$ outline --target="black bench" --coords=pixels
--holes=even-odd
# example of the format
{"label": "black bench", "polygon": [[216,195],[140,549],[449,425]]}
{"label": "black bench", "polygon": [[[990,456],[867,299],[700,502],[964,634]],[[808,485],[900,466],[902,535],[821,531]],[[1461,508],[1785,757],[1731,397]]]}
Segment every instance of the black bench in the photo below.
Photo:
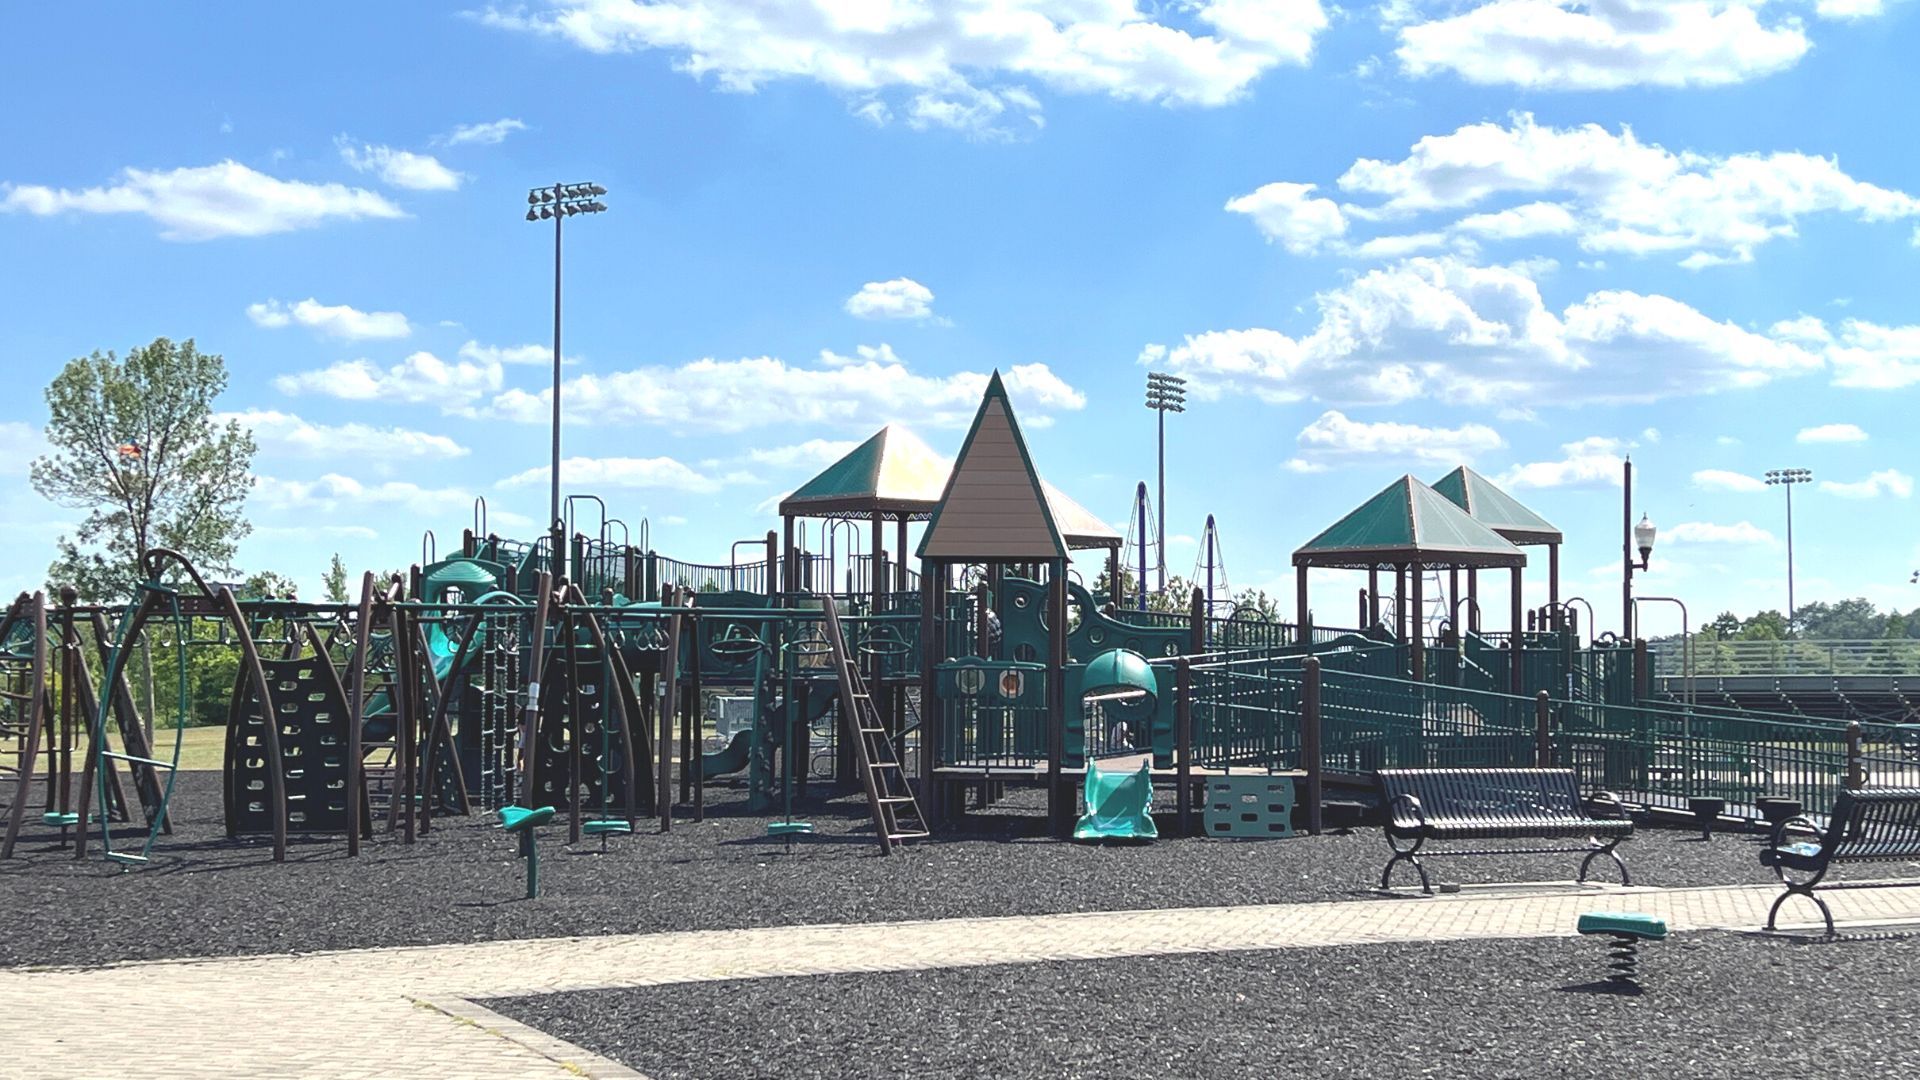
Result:
{"label": "black bench", "polygon": [[[1584,883],[1591,863],[1603,854],[1618,864],[1624,884],[1631,884],[1628,868],[1613,848],[1632,833],[1633,824],[1622,815],[1597,819],[1585,811],[1573,770],[1525,768],[1457,768],[1449,769],[1385,769],[1375,775],[1387,811],[1386,838],[1394,853],[1383,872],[1380,889],[1388,889],[1394,867],[1405,861],[1419,873],[1423,893],[1433,893],[1421,856],[1456,855],[1585,853],[1578,879]],[[1586,838],[1585,847],[1483,849],[1423,852],[1426,841],[1545,839]],[[1594,799],[1618,809],[1619,798],[1603,791]]]}
{"label": "black bench", "polygon": [[[1760,852],[1760,863],[1773,869],[1787,889],[1771,907],[1765,929],[1774,930],[1778,911],[1791,896],[1802,895],[1813,901],[1822,913],[1829,938],[1835,934],[1833,915],[1825,902],[1813,892],[1835,863],[1920,860],[1920,787],[1883,787],[1840,791],[1823,831],[1805,816],[1794,817],[1777,824],[1768,846]],[[1906,883],[1861,883],[1852,887]],[[1812,838],[1788,842],[1793,835]],[[1804,875],[1803,880],[1792,880],[1795,875]]]}

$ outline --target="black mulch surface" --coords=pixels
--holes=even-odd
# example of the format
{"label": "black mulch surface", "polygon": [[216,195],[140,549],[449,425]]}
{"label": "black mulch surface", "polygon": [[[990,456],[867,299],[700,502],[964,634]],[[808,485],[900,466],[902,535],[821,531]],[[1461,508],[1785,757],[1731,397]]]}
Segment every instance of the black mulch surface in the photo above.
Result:
{"label": "black mulch surface", "polygon": [[1920,940],[1867,941],[1809,945],[1730,934],[1679,936],[1645,948],[1639,996],[1610,993],[1595,984],[1604,969],[1601,943],[1579,938],[1403,944],[987,967],[870,975],[772,979],[563,994],[489,1002],[493,1009],[662,1080],[983,1077],[1113,1080],[1432,1077],[1601,1078],[1902,1077],[1920,1062]]}
{"label": "black mulch surface", "polygon": [[[217,774],[183,774],[174,804],[177,833],[160,839],[152,865],[127,872],[94,856],[77,863],[31,815],[13,860],[0,864],[1,966],[230,955],[526,938],[801,924],[1353,899],[1369,895],[1389,852],[1377,829],[1279,841],[1165,840],[1143,846],[1087,846],[1043,838],[1037,791],[1020,792],[997,812],[971,815],[966,827],[883,858],[876,853],[863,799],[847,796],[803,807],[819,834],[786,842],[766,836],[768,817],[743,813],[744,793],[733,787],[710,789],[707,821],[680,820],[663,836],[647,821],[636,835],[613,837],[606,855],[594,839],[566,848],[564,819],[542,832],[542,896],[527,902],[514,839],[473,819],[439,819],[431,833],[410,846],[383,831],[351,860],[340,837],[301,839],[277,866],[264,839],[229,840],[224,836]],[[1646,829],[1622,847],[1637,884],[1674,886],[1768,881],[1751,838],[1728,835],[1704,844],[1679,831]],[[1571,879],[1577,855],[1435,860],[1435,878],[1467,882]],[[1901,867],[1876,866],[1875,877],[1900,873]]]}

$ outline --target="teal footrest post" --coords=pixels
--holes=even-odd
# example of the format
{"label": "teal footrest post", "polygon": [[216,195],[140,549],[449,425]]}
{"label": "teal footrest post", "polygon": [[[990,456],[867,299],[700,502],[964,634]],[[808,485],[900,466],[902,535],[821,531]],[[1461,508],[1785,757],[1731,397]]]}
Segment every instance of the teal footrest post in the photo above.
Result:
{"label": "teal footrest post", "polygon": [[501,819],[499,828],[519,834],[521,855],[527,860],[527,899],[536,899],[538,891],[538,849],[535,843],[534,832],[535,828],[552,820],[556,812],[553,806],[535,808],[517,807],[504,807],[499,811]]}

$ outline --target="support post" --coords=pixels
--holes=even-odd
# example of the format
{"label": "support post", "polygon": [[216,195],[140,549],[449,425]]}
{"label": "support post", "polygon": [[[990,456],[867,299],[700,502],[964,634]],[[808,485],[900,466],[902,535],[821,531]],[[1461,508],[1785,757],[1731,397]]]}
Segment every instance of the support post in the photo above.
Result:
{"label": "support post", "polygon": [[1318,658],[1310,657],[1305,661],[1302,709],[1301,753],[1306,774],[1306,798],[1308,832],[1318,836],[1323,830],[1323,797],[1324,785],[1322,744],[1321,667]]}
{"label": "support post", "polygon": [[1512,633],[1510,638],[1511,692],[1517,695],[1524,693],[1524,611],[1522,595],[1522,567],[1516,566],[1510,570],[1511,580],[1510,612]]}
{"label": "support post", "polygon": [[1395,591],[1395,637],[1402,643],[1408,641],[1407,582],[1406,565],[1398,565],[1394,567]]}
{"label": "support post", "polygon": [[1365,630],[1373,628],[1379,622],[1379,587],[1377,566],[1369,566],[1367,570],[1367,585],[1360,629]]}
{"label": "support post", "polygon": [[1310,626],[1311,621],[1308,603],[1308,590],[1307,579],[1308,567],[1304,564],[1295,564],[1296,582],[1296,623],[1299,644],[1309,643],[1311,632]]}
{"label": "support post", "polygon": [[1477,634],[1481,630],[1478,597],[1478,583],[1477,568],[1469,568],[1467,572],[1467,594],[1471,601],[1468,606],[1468,629]]}
{"label": "support post", "polygon": [[1856,790],[1865,786],[1867,779],[1863,756],[1863,728],[1857,719],[1849,722],[1846,731],[1846,762],[1845,785],[1849,790]]}
{"label": "support post", "polygon": [[1195,587],[1191,594],[1189,608],[1190,634],[1189,651],[1195,654],[1204,654],[1207,650],[1207,600],[1200,587]]}
{"label": "support post", "polygon": [[1066,559],[1049,560],[1047,616],[1049,631],[1049,661],[1047,675],[1048,727],[1049,732],[1047,769],[1049,817],[1054,835],[1065,838],[1072,825],[1072,806],[1069,793],[1062,784],[1065,714],[1064,687],[1064,669],[1067,659],[1066,598]]}
{"label": "support post", "polygon": [[789,515],[783,515],[783,536],[782,591],[789,593],[797,591],[796,572],[796,557],[794,541],[794,518]]}
{"label": "support post", "polygon": [[1560,544],[1556,542],[1548,544],[1549,568],[1549,606],[1557,615],[1559,611],[1560,591]]}
{"label": "support post", "polygon": [[1550,698],[1548,691],[1542,689],[1536,693],[1535,704],[1535,718],[1536,766],[1540,768],[1550,768],[1554,765],[1552,760]]}
{"label": "support post", "polygon": [[1409,638],[1412,677],[1415,682],[1425,682],[1424,587],[1424,566],[1417,561],[1409,565],[1409,573],[1411,580],[1412,601],[1409,623],[1411,634]]}
{"label": "support post", "polygon": [[1179,836],[1186,837],[1193,835],[1192,824],[1192,692],[1191,659],[1183,657],[1176,662],[1175,677],[1176,797],[1177,829]]}
{"label": "support post", "polygon": [[935,770],[943,739],[944,707],[937,697],[935,663],[946,651],[938,638],[938,621],[935,617],[943,602],[941,586],[946,572],[944,565],[936,560],[927,559],[922,562],[921,575],[920,651],[921,657],[920,688],[920,742],[919,765],[921,791],[930,823],[944,821],[943,794]]}

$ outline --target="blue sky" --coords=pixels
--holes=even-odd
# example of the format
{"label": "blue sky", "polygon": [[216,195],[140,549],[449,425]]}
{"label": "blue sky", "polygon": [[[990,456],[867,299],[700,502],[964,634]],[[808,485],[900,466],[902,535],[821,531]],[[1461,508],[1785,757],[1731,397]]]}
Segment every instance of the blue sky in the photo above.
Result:
{"label": "blue sky", "polygon": [[[572,220],[566,258],[567,488],[598,493],[678,558],[723,562],[729,542],[776,526],[769,503],[884,422],[901,421],[950,454],[990,369],[1005,372],[1042,472],[1116,524],[1153,463],[1152,416],[1140,403],[1148,367],[1187,375],[1194,400],[1169,426],[1170,567],[1186,572],[1205,513],[1218,515],[1231,582],[1290,595],[1290,550],[1404,471],[1431,480],[1466,460],[1565,529],[1564,587],[1618,622],[1619,454],[1636,461],[1636,500],[1664,529],[1644,591],[1680,594],[1699,618],[1785,604],[1783,499],[1756,480],[1769,467],[1809,466],[1817,481],[1796,494],[1797,597],[1920,606],[1910,418],[1920,374],[1916,149],[1886,124],[1920,106],[1915,10],[1906,0],[1607,0],[1577,7],[1540,0],[1335,6],[1314,0],[969,0],[965,2],[604,0],[515,6],[339,5],[322,18],[286,5],[117,9],[76,35],[72,12],[13,12],[20,50],[1,73],[0,357],[15,392],[0,402],[0,589],[35,586],[73,514],[35,496],[24,477],[46,415],[38,390],[71,356],[185,336],[227,357],[233,382],[223,402],[261,441],[243,566],[288,573],[310,594],[335,550],[357,571],[416,560],[427,527],[448,546],[484,495],[495,531],[529,533],[544,514],[552,236],[522,219],[529,186],[590,179],[608,187],[608,214]],[[1331,575],[1314,597],[1323,621],[1345,621],[1354,582]]]}

